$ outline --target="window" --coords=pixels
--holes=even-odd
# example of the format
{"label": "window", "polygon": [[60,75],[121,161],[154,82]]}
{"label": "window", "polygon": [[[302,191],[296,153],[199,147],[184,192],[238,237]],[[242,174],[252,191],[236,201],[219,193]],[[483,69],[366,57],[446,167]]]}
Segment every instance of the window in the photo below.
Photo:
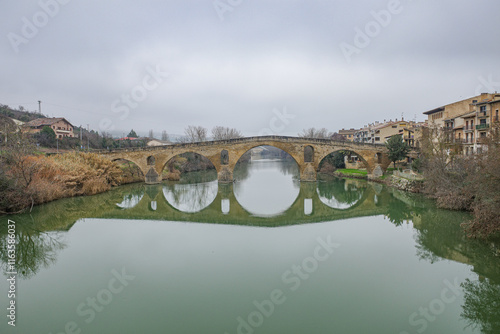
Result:
{"label": "window", "polygon": [[392,128],[397,128],[397,126],[395,125],[393,125]]}
{"label": "window", "polygon": [[480,107],[480,112],[486,112],[486,106],[484,105]]}

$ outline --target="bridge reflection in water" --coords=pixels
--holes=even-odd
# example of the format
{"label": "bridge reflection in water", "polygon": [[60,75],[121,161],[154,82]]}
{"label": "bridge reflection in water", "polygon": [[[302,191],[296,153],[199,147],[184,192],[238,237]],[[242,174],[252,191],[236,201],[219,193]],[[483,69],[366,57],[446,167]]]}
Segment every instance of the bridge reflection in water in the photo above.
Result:
{"label": "bridge reflection in water", "polygon": [[[416,254],[421,261],[433,263],[445,259],[466,264],[481,278],[473,281],[467,280],[462,286],[464,297],[462,318],[470,324],[495,329],[500,328],[498,318],[492,317],[489,307],[500,298],[500,268],[498,256],[493,255],[491,246],[482,242],[465,238],[459,224],[466,218],[464,213],[436,209],[431,202],[422,197],[386,188],[379,184],[353,180],[330,180],[326,182],[298,184],[298,195],[287,208],[271,216],[260,216],[249,211],[238,200],[234,190],[239,184],[217,184],[217,181],[201,183],[197,185],[173,184],[166,183],[157,185],[134,184],[120,187],[96,196],[66,199],[33,208],[33,212],[9,217],[16,221],[17,265],[19,276],[24,279],[33,278],[41,269],[53,266],[61,252],[66,248],[71,248],[75,240],[67,240],[74,223],[79,222],[84,226],[86,218],[99,218],[94,223],[107,225],[102,220],[110,219],[111,226],[119,226],[122,221],[125,229],[130,219],[137,219],[137,224],[142,224],[144,220],[164,221],[160,224],[167,224],[171,221],[274,227],[331,221],[356,217],[383,215],[393,224],[412,228]],[[7,270],[7,232],[4,228],[0,233],[0,260],[4,274]],[[359,230],[360,236],[368,232]],[[381,257],[381,262],[389,260]],[[109,239],[114,240],[110,232]],[[381,235],[374,235],[375,240]]]}
{"label": "bridge reflection in water", "polygon": [[140,219],[176,221],[204,222],[208,223],[268,226],[275,226],[327,221],[357,217],[385,214],[387,205],[391,200],[392,196],[387,192],[382,192],[382,186],[356,180],[339,180],[332,182],[306,183],[300,183],[298,194],[296,198],[290,206],[284,210],[273,215],[251,212],[240,203],[235,195],[233,184],[219,184],[215,181],[199,184],[174,184],[144,185],[136,193],[123,195],[122,200],[113,206],[101,211],[99,215],[91,218]]}

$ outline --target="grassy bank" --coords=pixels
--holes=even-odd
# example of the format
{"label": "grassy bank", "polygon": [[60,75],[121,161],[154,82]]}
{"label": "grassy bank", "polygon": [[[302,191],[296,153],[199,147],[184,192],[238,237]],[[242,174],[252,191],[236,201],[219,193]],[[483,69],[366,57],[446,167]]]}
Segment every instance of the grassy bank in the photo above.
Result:
{"label": "grassy bank", "polygon": [[26,155],[22,152],[8,151],[2,151],[1,159],[0,186],[0,213],[9,213],[18,212],[36,205],[67,197],[97,194],[108,190],[112,187],[127,182],[133,182],[133,178],[124,176],[123,171],[116,163],[109,161],[96,154],[90,153],[70,153],[62,155],[47,156],[43,155]]}

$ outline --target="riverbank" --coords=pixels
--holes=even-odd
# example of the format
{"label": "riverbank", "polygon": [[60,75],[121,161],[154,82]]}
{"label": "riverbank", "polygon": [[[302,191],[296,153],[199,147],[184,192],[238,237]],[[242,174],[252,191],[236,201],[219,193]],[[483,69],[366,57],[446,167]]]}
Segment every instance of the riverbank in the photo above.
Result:
{"label": "riverbank", "polygon": [[0,213],[15,213],[29,209],[37,205],[63,198],[98,194],[107,191],[113,187],[123,184],[137,182],[140,175],[127,173],[125,168],[96,154],[75,152],[62,155],[24,155],[20,152],[4,152],[0,177]]}
{"label": "riverbank", "polygon": [[366,170],[346,169],[339,169],[331,173],[323,173],[326,175],[330,175],[341,178],[369,180],[369,181],[374,182],[381,183],[387,186],[392,187],[404,191],[415,193],[422,193],[424,189],[424,178],[417,175],[390,170],[383,176],[379,178],[370,178]]}

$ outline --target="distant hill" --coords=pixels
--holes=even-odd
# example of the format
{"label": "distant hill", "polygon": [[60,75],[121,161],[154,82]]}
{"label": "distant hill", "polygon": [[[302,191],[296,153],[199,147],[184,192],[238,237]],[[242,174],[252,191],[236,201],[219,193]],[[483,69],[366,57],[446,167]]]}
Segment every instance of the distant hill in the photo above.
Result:
{"label": "distant hill", "polygon": [[34,112],[23,110],[14,109],[8,106],[9,105],[4,105],[0,104],[0,115],[6,116],[23,122],[28,122],[38,118],[43,118],[48,117],[48,116],[41,114],[37,112]]}

